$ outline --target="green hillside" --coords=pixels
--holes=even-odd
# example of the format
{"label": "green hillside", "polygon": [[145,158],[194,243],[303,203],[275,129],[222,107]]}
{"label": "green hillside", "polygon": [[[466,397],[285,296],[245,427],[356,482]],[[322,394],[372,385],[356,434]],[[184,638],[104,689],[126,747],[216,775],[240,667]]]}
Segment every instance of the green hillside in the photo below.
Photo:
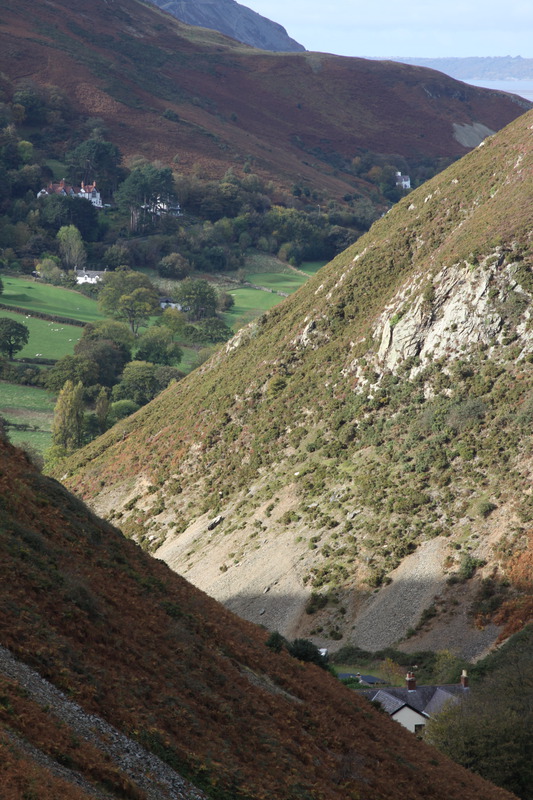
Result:
{"label": "green hillside", "polygon": [[[308,281],[298,292],[242,331],[208,363],[58,468],[70,487],[120,524],[126,533],[167,560],[174,568],[248,618],[282,630],[303,632],[325,647],[352,640],[371,650],[414,635],[413,643],[431,643],[433,629],[444,636],[445,645],[472,658],[531,613],[531,597],[518,563],[527,552],[533,510],[531,494],[532,338],[531,328],[533,188],[532,115],[527,114],[399,203],[355,244]],[[319,613],[305,614],[314,593],[322,596]],[[493,601],[483,604],[484,580],[493,581]],[[210,518],[223,517],[213,534],[206,529]],[[402,580],[412,588],[413,600],[401,593]]]}

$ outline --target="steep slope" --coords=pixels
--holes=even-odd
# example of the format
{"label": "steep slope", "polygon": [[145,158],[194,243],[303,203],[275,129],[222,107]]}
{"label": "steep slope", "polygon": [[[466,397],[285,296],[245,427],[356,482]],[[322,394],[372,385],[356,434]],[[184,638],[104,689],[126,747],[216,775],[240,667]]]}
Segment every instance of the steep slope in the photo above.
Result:
{"label": "steep slope", "polygon": [[272,21],[234,0],[181,0],[150,0],[158,7],[170,13],[178,19],[188,24],[216,30],[243,43],[261,49],[278,52],[300,52],[305,50],[304,46],[289,37],[285,28],[278,23]]}
{"label": "steep slope", "polygon": [[[211,361],[73,457],[57,476],[190,580],[248,618],[288,633],[301,632],[330,647],[342,639],[374,650],[419,632],[404,645],[447,647],[473,659],[509,627],[522,625],[532,613],[530,557],[532,508],[531,480],[532,342],[533,116],[530,112],[397,205],[358,242],[321,271],[297,293],[237,335]],[[497,609],[499,625],[488,625]]]}
{"label": "steep slope", "polygon": [[[94,516],[60,485],[36,472],[22,454],[0,440],[0,642],[31,669],[17,663],[0,647],[0,774],[3,787],[15,787],[8,797],[77,798],[91,796],[201,800],[201,793],[177,778],[183,772],[211,797],[227,800],[319,798],[335,800],[365,796],[380,800],[401,796],[414,800],[509,800],[512,796],[446,760],[372,708],[325,671],[265,647],[266,632],[237,618]],[[56,777],[50,761],[69,767],[72,782],[76,773],[84,779],[75,789],[49,786]],[[41,752],[39,771],[22,776],[17,754],[20,750],[36,761]],[[161,757],[168,771],[144,756],[137,743]],[[61,696],[41,678],[49,680],[65,694]],[[124,742],[124,733],[136,742],[130,746]]]}
{"label": "steep slope", "polygon": [[520,114],[529,106],[517,98],[464,85],[446,76],[416,67],[309,53],[278,54],[252,50],[213,31],[185,25],[153,6],[133,0],[93,0],[89,11],[84,0],[3,0],[0,24],[0,70],[19,86],[31,83],[59,86],[82,114],[104,119],[111,140],[118,144],[126,157],[141,156],[171,164],[181,171],[221,177],[229,167],[248,165],[253,171],[291,189],[295,182],[335,198],[357,190],[366,193],[377,190],[353,173],[352,162],[359,154],[385,154],[394,165],[395,156],[403,156],[414,166],[457,157]]}

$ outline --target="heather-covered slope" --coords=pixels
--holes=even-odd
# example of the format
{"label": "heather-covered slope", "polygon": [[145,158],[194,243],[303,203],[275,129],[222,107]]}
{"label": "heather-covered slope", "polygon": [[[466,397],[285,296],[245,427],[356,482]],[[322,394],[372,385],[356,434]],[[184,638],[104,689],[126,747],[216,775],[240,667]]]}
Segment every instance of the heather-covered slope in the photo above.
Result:
{"label": "heather-covered slope", "polygon": [[[410,800],[503,800],[512,796],[446,760],[365,702],[319,667],[303,664],[285,653],[275,654],[265,646],[266,631],[239,619],[127,540],[115,528],[96,518],[58,483],[37,473],[21,452],[0,440],[0,643],[64,692],[78,706],[56,697],[37,677],[23,670],[14,673],[9,657],[0,649],[0,777],[3,797],[75,798],[96,797],[163,798],[199,798],[192,787],[172,791],[160,787],[160,769],[147,762],[140,774],[150,779],[143,785],[133,776],[138,753],[135,747],[125,748],[123,761],[116,749],[122,737],[101,726],[100,716],[203,788],[211,798],[254,798],[342,800],[364,796],[379,800],[401,796]],[[53,772],[56,762],[84,778],[74,790]],[[85,734],[80,706],[93,715]],[[97,746],[85,737],[100,734]],[[23,762],[34,764],[22,775]]]}
{"label": "heather-covered slope", "polygon": [[352,640],[368,649],[380,648],[418,632],[404,646],[446,647],[473,659],[507,630],[522,626],[532,613],[530,553],[533,514],[531,493],[532,345],[533,114],[527,114],[394,207],[371,231],[286,301],[240,333],[207,364],[76,455],[57,473],[68,485],[192,581],[246,617],[287,633],[303,633],[328,646]]}
{"label": "heather-covered slope", "polygon": [[127,157],[139,156],[173,165],[179,172],[222,177],[229,167],[243,166],[290,189],[295,183],[337,199],[355,191],[365,194],[377,190],[348,169],[359,154],[384,154],[394,166],[395,154],[407,158],[412,165],[437,167],[440,159],[452,159],[465,153],[488,133],[504,126],[528,107],[526,102],[505,94],[469,87],[438,73],[411,66],[309,53],[278,54],[252,50],[213,31],[186,25],[151,5],[133,0],[94,0],[89,7],[84,0],[3,0],[0,24],[0,70],[22,87],[28,82],[60,87],[83,116],[103,118],[112,139]]}

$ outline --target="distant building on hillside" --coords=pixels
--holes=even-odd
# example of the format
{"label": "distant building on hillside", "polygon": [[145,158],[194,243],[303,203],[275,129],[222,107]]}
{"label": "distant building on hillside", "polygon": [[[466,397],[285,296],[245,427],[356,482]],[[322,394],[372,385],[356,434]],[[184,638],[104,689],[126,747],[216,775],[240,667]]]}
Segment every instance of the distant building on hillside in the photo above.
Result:
{"label": "distant building on hillside", "polygon": [[94,285],[102,281],[105,274],[106,270],[102,271],[95,271],[83,269],[81,270],[75,269],[75,275],[77,284],[92,284]]}
{"label": "distant building on hillside", "polygon": [[179,311],[185,310],[182,305],[176,302],[172,298],[166,297],[159,297],[159,304],[161,309],[164,310],[167,308],[173,308]]}
{"label": "distant building on hillside", "polygon": [[441,711],[446,704],[461,702],[469,692],[467,672],[463,670],[460,684],[436,686],[422,686],[417,688],[415,676],[413,672],[406,673],[406,687],[389,687],[377,689],[369,689],[358,691],[372,702],[378,702],[389,716],[397,721],[412,732],[417,733],[423,729],[429,719]]}
{"label": "distant building on hillside", "polygon": [[51,183],[46,187],[40,190],[36,197],[40,198],[56,194],[57,195],[86,199],[90,201],[92,205],[98,208],[103,208],[103,205],[100,192],[96,188],[96,183],[88,184],[81,182],[80,187],[75,187],[66,183],[64,179],[56,183]]}
{"label": "distant building on hillside", "polygon": [[402,175],[400,171],[396,171],[396,186],[406,190],[411,189],[411,185],[410,176],[406,175]]}

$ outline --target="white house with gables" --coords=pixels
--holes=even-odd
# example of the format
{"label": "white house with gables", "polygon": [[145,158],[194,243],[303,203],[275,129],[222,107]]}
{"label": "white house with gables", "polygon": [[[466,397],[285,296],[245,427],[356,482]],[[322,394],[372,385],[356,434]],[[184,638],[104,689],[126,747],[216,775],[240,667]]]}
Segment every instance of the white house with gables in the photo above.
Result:
{"label": "white house with gables", "polygon": [[423,729],[430,718],[441,711],[449,703],[457,703],[466,697],[469,691],[467,674],[464,669],[460,683],[455,685],[427,686],[417,687],[414,672],[407,672],[405,688],[397,687],[390,687],[375,689],[367,689],[359,692],[372,702],[377,702],[390,717],[398,722],[412,732],[418,733]]}
{"label": "white house with gables", "polygon": [[82,181],[79,187],[67,184],[63,178],[59,183],[51,183],[46,187],[40,190],[37,196],[39,198],[54,195],[58,195],[77,198],[87,199],[97,208],[103,208],[103,205],[100,192],[96,188],[96,183],[86,184]]}
{"label": "white house with gables", "polygon": [[400,171],[396,171],[396,186],[405,190],[411,189],[411,183],[409,175],[402,175]]}
{"label": "white house with gables", "polygon": [[76,269],[75,274],[77,284],[91,284],[95,285],[102,281],[106,271],[107,270],[101,271],[86,270],[85,268],[80,270]]}

